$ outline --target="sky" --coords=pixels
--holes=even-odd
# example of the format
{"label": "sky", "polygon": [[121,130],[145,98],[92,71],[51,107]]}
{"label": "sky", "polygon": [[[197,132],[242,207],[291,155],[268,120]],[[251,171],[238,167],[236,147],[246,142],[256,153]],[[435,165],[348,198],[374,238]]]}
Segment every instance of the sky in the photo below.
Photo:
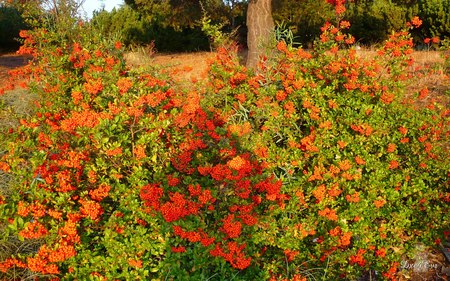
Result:
{"label": "sky", "polygon": [[123,4],[124,4],[124,0],[85,0],[85,1],[82,7],[88,18],[92,18],[92,14],[94,10],[99,10],[103,7],[101,6],[104,5],[107,11],[111,11],[114,7],[118,7]]}

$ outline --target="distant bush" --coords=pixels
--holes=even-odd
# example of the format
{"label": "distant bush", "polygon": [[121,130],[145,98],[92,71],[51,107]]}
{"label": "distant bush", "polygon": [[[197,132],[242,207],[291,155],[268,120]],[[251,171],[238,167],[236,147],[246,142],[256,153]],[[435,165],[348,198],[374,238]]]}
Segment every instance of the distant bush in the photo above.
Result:
{"label": "distant bush", "polygon": [[312,43],[321,33],[320,29],[326,21],[332,20],[334,17],[333,8],[324,1],[311,0],[303,1],[282,0],[280,1],[273,1],[273,16],[275,21],[286,24],[291,29],[294,34],[295,38],[294,42],[299,43],[305,46]]}
{"label": "distant bush", "polygon": [[21,15],[18,10],[12,7],[0,6],[0,45],[3,47],[12,48],[16,48],[20,45],[19,38],[19,31],[26,28],[26,25]]}
{"label": "distant bush", "polygon": [[422,33],[424,37],[439,37],[442,39],[450,37],[450,0],[420,0],[419,3],[419,17],[423,20],[423,24]]}
{"label": "distant bush", "polygon": [[145,45],[154,42],[156,49],[162,52],[177,52],[186,51],[207,50],[209,47],[208,37],[202,32],[200,28],[192,28],[188,27],[180,29],[176,29],[170,26],[162,26],[159,22],[152,20],[127,6],[124,6],[118,9],[114,9],[110,12],[104,11],[97,12],[92,19],[93,24],[97,27],[104,36],[114,36],[121,39],[125,45]]}
{"label": "distant bush", "polygon": [[404,27],[407,20],[407,8],[396,4],[386,0],[380,0],[378,1],[363,1],[357,4],[350,2],[348,10],[344,17],[348,19],[352,22],[352,25],[350,31],[355,37],[357,41],[366,44],[378,43],[386,40],[391,33]]}

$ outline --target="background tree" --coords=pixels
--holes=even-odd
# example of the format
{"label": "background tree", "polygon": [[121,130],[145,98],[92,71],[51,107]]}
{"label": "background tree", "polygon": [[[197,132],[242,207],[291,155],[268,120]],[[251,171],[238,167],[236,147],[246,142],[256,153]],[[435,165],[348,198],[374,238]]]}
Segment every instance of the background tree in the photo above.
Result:
{"label": "background tree", "polygon": [[348,12],[346,16],[352,24],[350,32],[360,43],[369,44],[381,42],[387,38],[387,37],[392,31],[401,29],[405,24],[407,20],[407,13],[408,9],[406,5],[397,4],[392,1],[384,0],[367,0],[356,3],[349,3],[348,8]]}
{"label": "background tree", "polygon": [[271,34],[274,28],[274,22],[272,16],[272,11],[271,0],[250,0],[249,3],[247,13],[247,23],[248,33],[247,37],[248,55],[246,65],[251,68],[255,68],[258,62],[259,58],[264,52],[265,45],[270,41]]}
{"label": "background tree", "polygon": [[300,43],[305,46],[311,45],[315,38],[320,35],[320,29],[325,22],[333,18],[335,14],[333,7],[323,0],[320,1],[316,0],[306,0],[302,1],[288,0],[281,0],[277,1],[273,1],[273,17],[276,23],[283,23],[292,31],[295,36],[295,43]]}
{"label": "background tree", "polygon": [[[235,40],[243,46],[247,46],[247,25],[251,25],[254,17],[262,16],[261,11],[248,18],[247,11],[259,3],[255,0],[143,0],[125,0],[135,12],[136,16],[131,17],[134,23],[122,23],[129,18],[120,15],[130,12],[118,10],[109,15],[113,18],[106,21],[118,21],[107,28],[108,32],[103,35],[114,34],[120,32],[125,34],[125,42],[131,44],[146,44],[154,40],[157,50],[164,51],[209,50],[208,37],[200,28],[200,23],[204,13],[211,19],[211,24],[219,25],[225,33],[237,29]],[[449,14],[450,0],[349,0],[346,4],[347,10],[343,18],[351,22],[351,28],[350,33],[354,35],[357,41],[368,45],[381,42],[387,38],[394,30],[399,30],[414,16],[418,15],[422,18],[424,23],[422,29],[413,32],[416,42],[422,42],[423,38],[438,36],[442,39],[449,36]],[[294,42],[299,43],[309,48],[320,33],[320,29],[327,20],[333,22],[335,18],[333,7],[325,0],[264,0],[267,5],[271,3],[273,21],[291,29],[295,37]],[[105,20],[108,16],[106,11],[101,14]],[[121,30],[119,26],[128,26]]]}
{"label": "background tree", "polygon": [[[225,4],[222,0],[206,0],[202,1],[196,0],[151,0],[147,1],[141,0],[125,0],[125,3],[147,17],[147,20],[158,23],[165,27],[171,27],[180,30],[184,28],[194,28],[202,16],[203,11],[207,12],[210,15],[216,20],[224,20],[224,15],[226,11]],[[237,1],[226,1],[233,4]]]}
{"label": "background tree", "polygon": [[419,0],[419,15],[423,22],[423,30],[422,32],[424,37],[439,37],[443,39],[450,36],[450,0]]}
{"label": "background tree", "polygon": [[10,48],[17,48],[20,42],[17,40],[20,30],[26,28],[26,25],[22,17],[20,12],[14,7],[9,6],[5,6],[1,5],[0,8],[0,42],[1,48],[9,49]]}

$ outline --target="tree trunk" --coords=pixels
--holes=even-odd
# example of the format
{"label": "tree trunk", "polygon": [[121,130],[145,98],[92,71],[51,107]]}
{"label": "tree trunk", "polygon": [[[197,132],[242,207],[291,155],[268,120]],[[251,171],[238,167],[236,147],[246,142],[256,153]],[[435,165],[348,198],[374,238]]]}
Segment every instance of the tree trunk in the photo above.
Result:
{"label": "tree trunk", "polygon": [[247,14],[247,22],[248,32],[247,36],[248,54],[246,65],[247,67],[255,69],[260,57],[264,52],[265,47],[267,47],[274,29],[274,24],[272,14],[271,0],[250,0],[249,2]]}

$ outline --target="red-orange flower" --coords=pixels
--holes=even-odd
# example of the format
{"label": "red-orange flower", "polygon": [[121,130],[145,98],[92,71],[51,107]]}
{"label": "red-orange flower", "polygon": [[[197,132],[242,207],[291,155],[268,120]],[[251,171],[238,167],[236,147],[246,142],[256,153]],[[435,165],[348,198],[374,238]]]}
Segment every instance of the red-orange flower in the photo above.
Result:
{"label": "red-orange flower", "polygon": [[338,142],[337,140],[337,143],[340,149],[342,149],[346,147],[347,145],[348,144],[344,141],[339,140]]}
{"label": "red-orange flower", "polygon": [[103,209],[99,203],[94,201],[81,199],[79,201],[81,205],[80,210],[80,211],[83,215],[92,219],[93,220],[97,220],[103,213]]}
{"label": "red-orange flower", "polygon": [[340,22],[340,28],[343,29],[348,29],[350,26],[350,22],[344,20]]}
{"label": "red-orange flower", "polygon": [[319,186],[314,190],[312,192],[314,196],[317,200],[319,202],[321,202],[324,198],[326,194],[326,188],[323,184]]}
{"label": "red-orange flower", "polygon": [[325,210],[319,210],[318,213],[320,216],[330,219],[328,220],[336,221],[338,220],[338,216],[336,215],[336,211],[332,209],[328,208],[323,209]]}
{"label": "red-orange flower", "polygon": [[352,236],[352,232],[346,232],[342,233],[342,234],[339,240],[339,242],[341,247],[345,247],[349,245],[350,245]]}
{"label": "red-orange flower", "polygon": [[399,167],[399,162],[396,160],[391,160],[389,164],[389,169],[395,169]]}
{"label": "red-orange flower", "polygon": [[122,154],[122,148],[118,147],[119,148],[110,149],[105,152],[106,155],[111,156],[117,156]]}
{"label": "red-orange flower", "polygon": [[111,188],[111,186],[105,184],[101,184],[97,189],[91,190],[89,192],[90,197],[94,200],[96,201],[100,201],[107,197]]}
{"label": "red-orange flower", "polygon": [[376,199],[378,200],[374,200],[374,204],[376,208],[380,208],[386,204],[386,201],[383,199]]}
{"label": "red-orange flower", "polygon": [[140,160],[146,157],[145,148],[146,150],[145,146],[141,145],[136,145],[133,149],[133,153],[137,160]]}
{"label": "red-orange flower", "polygon": [[395,144],[391,143],[389,143],[387,148],[387,152],[390,153],[394,152],[396,150],[397,146]]}
{"label": "red-orange flower", "polygon": [[356,192],[351,195],[347,194],[349,195],[346,195],[346,199],[348,202],[352,202],[356,203],[360,201],[359,192]]}
{"label": "red-orange flower", "polygon": [[29,239],[37,239],[47,235],[48,233],[47,229],[40,223],[39,222],[35,220],[36,221],[29,222],[24,229],[19,232],[19,236]]}
{"label": "red-orange flower", "polygon": [[236,238],[240,236],[242,229],[242,224],[238,221],[235,220],[235,218],[234,214],[229,214],[223,221],[223,226],[221,229],[227,236],[229,238]]}
{"label": "red-orange flower", "polygon": [[231,168],[235,170],[240,170],[246,166],[250,164],[249,161],[239,156],[236,156],[231,160],[227,162],[227,165]]}
{"label": "red-orange flower", "polygon": [[406,135],[408,131],[408,129],[402,126],[398,128],[398,130],[401,134]]}
{"label": "red-orange flower", "polygon": [[160,206],[160,202],[159,201],[162,196],[164,192],[162,188],[157,184],[149,184],[144,186],[143,186],[140,191],[140,197],[144,202],[145,206],[150,207],[151,207],[156,210],[158,210]]}
{"label": "red-orange flower", "polygon": [[386,248],[379,248],[379,249],[375,251],[375,255],[378,257],[381,257],[382,258],[386,256]]}
{"label": "red-orange flower", "polygon": [[383,103],[388,104],[389,104],[394,100],[395,96],[394,94],[386,92],[383,92],[383,93],[380,98]]}
{"label": "red-orange flower", "polygon": [[351,167],[352,166],[350,161],[348,160],[345,160],[338,162],[339,168],[344,171],[346,171],[350,169]]}
{"label": "red-orange flower", "polygon": [[416,16],[412,18],[411,21],[412,26],[416,28],[420,27],[422,24],[422,20],[419,20],[421,19],[417,16]]}
{"label": "red-orange flower", "polygon": [[359,264],[357,265],[364,266],[366,264],[366,260],[364,259],[364,255],[366,252],[367,251],[363,249],[359,249],[356,255],[354,255],[350,256],[350,264]]}
{"label": "red-orange flower", "polygon": [[277,45],[277,49],[282,52],[286,52],[288,51],[287,49],[287,45],[285,41],[282,40],[278,42]]}
{"label": "red-orange flower", "polygon": [[71,96],[73,100],[74,104],[76,104],[76,105],[80,103],[80,102],[83,98],[83,97],[82,93],[78,91],[75,91],[71,93]]}
{"label": "red-orange flower", "polygon": [[285,254],[288,261],[293,261],[294,259],[300,252],[298,251],[287,249],[285,251],[284,249],[284,254]]}
{"label": "red-orange flower", "polygon": [[186,252],[186,248],[184,246],[181,246],[177,247],[171,247],[172,252],[177,253],[181,253]]}
{"label": "red-orange flower", "polygon": [[120,93],[123,94],[127,92],[132,86],[133,84],[131,80],[132,79],[126,78],[121,78],[117,81],[117,85]]}
{"label": "red-orange flower", "polygon": [[136,259],[128,259],[128,264],[133,267],[140,268],[142,268],[142,260]]}
{"label": "red-orange flower", "polygon": [[427,97],[429,93],[428,88],[426,87],[424,88],[421,90],[420,89],[419,96],[418,98],[420,99],[423,99]]}
{"label": "red-orange flower", "polygon": [[359,165],[365,165],[366,163],[366,161],[362,158],[360,156],[356,156],[355,158],[355,162]]}

